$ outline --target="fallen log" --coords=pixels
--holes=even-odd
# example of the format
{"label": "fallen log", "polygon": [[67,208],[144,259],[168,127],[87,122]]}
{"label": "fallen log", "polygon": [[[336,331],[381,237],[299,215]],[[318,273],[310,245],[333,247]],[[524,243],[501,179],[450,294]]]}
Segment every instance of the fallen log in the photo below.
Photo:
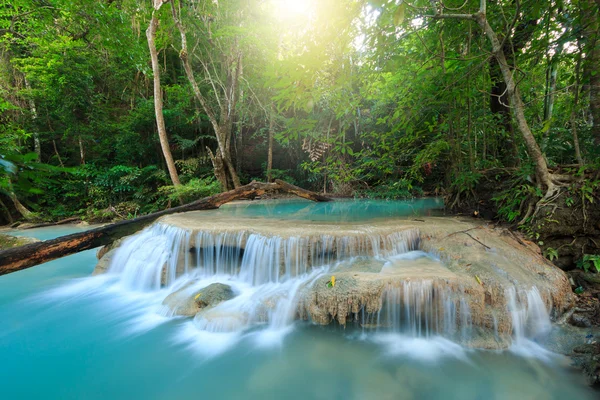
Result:
{"label": "fallen log", "polygon": [[280,186],[281,190],[282,190],[288,193],[293,194],[299,197],[318,202],[329,202],[334,200],[331,198],[317,194],[317,193],[306,190],[299,187],[278,179],[276,179],[275,183]]}
{"label": "fallen log", "polygon": [[224,204],[235,200],[246,199],[252,199],[269,191],[279,190],[318,202],[331,201],[331,199],[286,183],[281,180],[274,183],[253,182],[230,191],[204,198],[188,204],[168,209],[129,220],[123,221],[82,232],[60,237],[50,240],[26,245],[6,250],[0,252],[0,275],[6,274],[29,268],[33,266],[82,251],[95,248],[109,244],[118,239],[135,233],[164,215],[190,211],[216,209]]}

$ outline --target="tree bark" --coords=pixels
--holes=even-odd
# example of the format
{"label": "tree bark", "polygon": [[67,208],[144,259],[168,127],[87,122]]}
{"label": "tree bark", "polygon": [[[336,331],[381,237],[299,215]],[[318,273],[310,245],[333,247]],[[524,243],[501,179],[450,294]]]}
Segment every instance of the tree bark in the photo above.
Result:
{"label": "tree bark", "polygon": [[18,199],[15,193],[11,191],[10,193],[10,197],[14,205],[16,210],[22,215],[25,220],[32,220],[34,216],[34,214],[24,206],[23,205]]}
{"label": "tree bark", "polygon": [[131,220],[124,221],[83,232],[65,236],[46,241],[34,243],[0,252],[0,275],[6,274],[29,268],[39,264],[82,251],[91,249],[109,244],[118,239],[133,234],[162,216],[182,212],[215,209],[228,202],[241,199],[251,199],[261,195],[268,191],[279,190],[299,196],[310,200],[319,202],[332,201],[331,199],[281,181],[275,183],[254,182],[233,190],[198,200],[192,203],[136,218]]}
{"label": "tree bark", "polygon": [[274,120],[275,116],[274,110],[274,106],[272,103],[270,110],[269,120],[268,143],[268,149],[267,172],[267,182],[272,182],[272,175],[273,153],[273,146],[274,124]]}
{"label": "tree bark", "polygon": [[[34,151],[37,156],[37,163],[41,162],[41,145],[39,135],[37,131],[37,124],[36,124],[38,117],[37,109],[34,102],[30,92],[28,102],[34,124],[34,131],[33,135],[34,143]],[[31,92],[31,86],[27,78],[25,76],[24,80],[26,88]]]}
{"label": "tree bark", "polygon": [[312,201],[319,202],[329,202],[333,201],[333,199],[301,188],[278,179],[276,179],[275,183],[279,188],[285,192],[290,193],[295,195]]}
{"label": "tree bark", "polygon": [[578,54],[575,69],[574,97],[573,107],[571,111],[570,118],[570,125],[575,153],[576,159],[580,168],[584,165],[583,157],[582,157],[578,138],[577,127],[577,121],[576,117],[579,100],[580,80],[581,54]]}
{"label": "tree bark", "polygon": [[171,180],[174,186],[179,186],[180,182],[170,149],[164,120],[163,109],[162,90],[160,80],[160,69],[157,50],[155,43],[155,37],[159,22],[153,10],[151,21],[146,33],[149,49],[150,50],[154,85],[154,100],[156,120],[159,137],[162,150],[167,166]]}
{"label": "tree bark", "polygon": [[85,155],[84,148],[82,140],[81,135],[78,135],[78,142],[80,153],[80,163],[81,165],[85,165]]}
{"label": "tree bark", "polygon": [[480,12],[473,16],[476,21],[485,33],[492,45],[492,51],[497,60],[505,82],[507,86],[507,91],[513,110],[517,125],[524,139],[528,153],[535,165],[538,182],[545,187],[549,193],[554,187],[547,165],[546,161],[528,125],[524,112],[524,105],[522,101],[520,93],[516,84],[511,70],[508,64],[501,44],[497,36],[487,20],[486,15]]}
{"label": "tree bark", "polygon": [[211,160],[213,167],[214,174],[221,186],[222,191],[226,191],[230,189],[230,186],[228,182],[227,175],[225,171],[222,159],[221,154],[217,149],[216,155],[212,152],[210,148],[206,147],[207,151]]}
{"label": "tree bark", "polygon": [[[517,138],[511,116],[510,101],[506,83],[498,59],[494,56],[490,61],[491,94],[490,97],[490,111],[499,117],[500,122],[510,139],[510,146],[504,147],[500,147],[500,153],[503,154],[509,166],[516,166],[520,163]],[[526,18],[527,12],[523,11],[521,22],[515,27],[513,32],[503,41],[502,50],[508,63],[514,59],[516,54],[520,52],[530,40],[538,23],[537,19],[530,19]],[[510,63],[510,67],[515,67]]]}

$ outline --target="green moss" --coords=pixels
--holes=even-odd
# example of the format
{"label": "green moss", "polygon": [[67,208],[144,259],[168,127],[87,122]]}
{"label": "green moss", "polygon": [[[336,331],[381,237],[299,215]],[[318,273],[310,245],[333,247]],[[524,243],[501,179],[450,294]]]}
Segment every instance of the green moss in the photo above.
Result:
{"label": "green moss", "polygon": [[9,235],[4,234],[0,234],[0,250],[3,250],[28,244],[37,241],[37,240],[31,238],[25,237],[17,237]]}

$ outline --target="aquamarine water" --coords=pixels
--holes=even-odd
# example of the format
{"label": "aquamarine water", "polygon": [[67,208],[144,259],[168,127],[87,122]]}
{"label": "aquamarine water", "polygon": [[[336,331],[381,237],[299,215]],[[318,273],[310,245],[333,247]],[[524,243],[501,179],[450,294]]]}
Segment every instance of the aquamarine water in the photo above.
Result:
{"label": "aquamarine water", "polygon": [[[89,278],[96,262],[94,251],[87,251],[20,272],[0,277],[0,399],[7,399],[280,399],[512,399],[595,399],[597,395],[585,386],[579,374],[568,367],[568,360],[539,348],[524,353],[468,350],[443,338],[404,337],[398,334],[374,335],[353,327],[319,327],[296,321],[284,335],[259,327],[238,334],[218,335],[197,331],[188,318],[167,318],[152,312],[156,299],[148,293],[122,291],[105,276]],[[239,212],[288,217],[301,211],[301,202],[286,202],[281,206],[261,211],[258,203],[225,207],[217,212]],[[75,227],[51,227],[19,232],[45,239],[77,231]],[[405,207],[398,205],[376,215],[382,219]],[[331,208],[312,218],[333,218]],[[356,209],[342,212],[350,219],[361,215]]]}
{"label": "aquamarine water", "polygon": [[443,199],[439,198],[424,198],[420,199],[401,201],[371,200],[338,200],[333,202],[319,203],[299,199],[277,200],[244,201],[226,205],[219,210],[209,211],[210,213],[232,215],[238,217],[261,218],[280,218],[294,220],[349,222],[369,221],[388,218],[406,218],[422,216],[440,215],[444,207]]}

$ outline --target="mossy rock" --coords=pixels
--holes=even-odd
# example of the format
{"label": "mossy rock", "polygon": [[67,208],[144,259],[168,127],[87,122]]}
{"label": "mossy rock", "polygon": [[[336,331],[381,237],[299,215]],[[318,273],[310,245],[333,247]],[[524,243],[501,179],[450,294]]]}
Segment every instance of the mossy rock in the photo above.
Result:
{"label": "mossy rock", "polygon": [[27,237],[18,237],[10,235],[4,234],[0,234],[0,250],[4,250],[25,245],[27,244],[34,243],[39,241],[38,239]]}
{"label": "mossy rock", "polygon": [[166,297],[162,304],[167,307],[173,315],[188,316],[193,316],[201,310],[208,307],[212,306],[231,299],[236,296],[230,286],[220,283],[214,283],[201,289],[194,289],[194,282],[191,282],[180,289],[172,293]]}

